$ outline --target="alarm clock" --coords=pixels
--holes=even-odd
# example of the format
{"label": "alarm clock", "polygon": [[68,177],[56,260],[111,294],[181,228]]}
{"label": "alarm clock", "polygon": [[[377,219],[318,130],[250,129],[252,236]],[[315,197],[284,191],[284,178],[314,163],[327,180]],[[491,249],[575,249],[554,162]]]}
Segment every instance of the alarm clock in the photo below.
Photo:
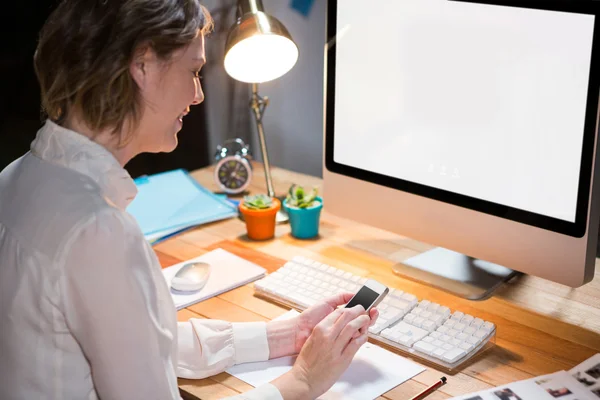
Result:
{"label": "alarm clock", "polygon": [[252,179],[252,168],[249,161],[251,154],[249,146],[244,143],[242,139],[237,138],[227,140],[222,144],[217,147],[215,156],[216,164],[214,174],[214,178],[217,185],[223,192],[230,194],[238,194],[243,192],[249,185]]}

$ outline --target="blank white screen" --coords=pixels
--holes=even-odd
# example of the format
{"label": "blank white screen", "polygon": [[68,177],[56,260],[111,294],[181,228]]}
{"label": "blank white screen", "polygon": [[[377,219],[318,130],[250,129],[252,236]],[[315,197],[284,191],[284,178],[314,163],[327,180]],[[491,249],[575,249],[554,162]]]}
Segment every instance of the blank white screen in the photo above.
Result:
{"label": "blank white screen", "polygon": [[591,53],[594,17],[589,15],[437,0],[382,0],[365,2],[360,0],[339,0],[337,14],[334,162],[572,222],[575,218]]}

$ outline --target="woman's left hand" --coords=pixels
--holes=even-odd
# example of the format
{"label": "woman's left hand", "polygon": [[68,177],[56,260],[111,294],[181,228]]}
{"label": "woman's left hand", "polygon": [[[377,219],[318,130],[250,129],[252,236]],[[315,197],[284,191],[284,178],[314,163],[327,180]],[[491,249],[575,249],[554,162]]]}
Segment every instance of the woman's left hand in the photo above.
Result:
{"label": "woman's left hand", "polygon": [[[341,293],[326,299],[312,306],[300,314],[296,319],[296,328],[295,353],[299,353],[307,339],[311,334],[314,327],[339,306],[343,305],[349,302],[354,295],[353,293]],[[372,326],[376,321],[379,315],[379,314],[376,308],[372,308],[369,312],[369,316],[371,321],[369,326]],[[360,334],[364,333],[361,328]]]}

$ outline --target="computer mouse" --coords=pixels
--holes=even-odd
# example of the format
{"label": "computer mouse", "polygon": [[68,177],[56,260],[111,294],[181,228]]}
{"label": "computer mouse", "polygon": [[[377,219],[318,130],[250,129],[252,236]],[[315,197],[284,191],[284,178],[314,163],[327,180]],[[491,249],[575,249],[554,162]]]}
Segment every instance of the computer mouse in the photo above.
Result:
{"label": "computer mouse", "polygon": [[208,281],[210,274],[211,268],[210,264],[203,262],[192,262],[184,265],[179,269],[171,281],[171,286],[174,290],[185,292],[198,291],[202,289]]}

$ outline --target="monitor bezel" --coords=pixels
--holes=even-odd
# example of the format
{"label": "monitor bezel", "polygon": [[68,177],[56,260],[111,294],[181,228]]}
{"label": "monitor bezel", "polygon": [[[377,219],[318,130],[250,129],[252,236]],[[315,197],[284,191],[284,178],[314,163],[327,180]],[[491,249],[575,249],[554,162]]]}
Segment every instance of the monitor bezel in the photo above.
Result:
{"label": "monitor bezel", "polygon": [[592,1],[574,0],[555,0],[493,1],[447,0],[473,3],[588,14],[595,16],[585,120],[576,208],[575,221],[571,222],[477,198],[385,175],[343,164],[334,161],[335,81],[336,44],[337,20],[337,0],[328,0],[327,23],[327,40],[325,98],[325,167],[331,172],[362,180],[457,206],[574,237],[581,238],[586,234],[588,225],[587,221],[598,116],[598,98],[600,87],[600,60],[599,56],[600,36],[598,20],[599,6]]}

